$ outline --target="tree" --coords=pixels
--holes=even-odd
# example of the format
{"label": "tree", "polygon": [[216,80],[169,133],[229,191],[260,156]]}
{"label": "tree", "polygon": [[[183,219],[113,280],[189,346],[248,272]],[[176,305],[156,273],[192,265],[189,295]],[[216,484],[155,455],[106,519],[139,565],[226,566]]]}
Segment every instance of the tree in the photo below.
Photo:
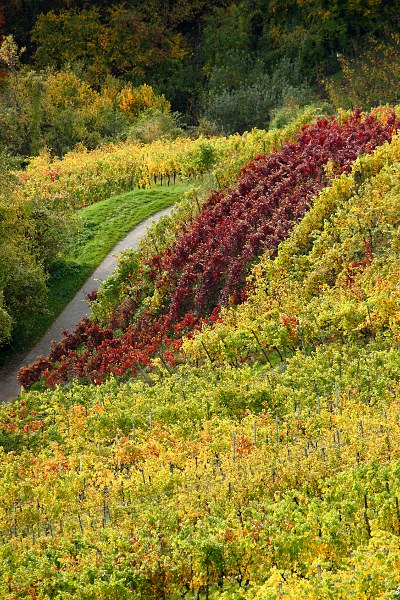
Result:
{"label": "tree", "polygon": [[12,35],[7,35],[3,40],[0,49],[0,60],[9,70],[14,75],[20,67],[21,63],[21,55],[25,52],[26,48],[19,49]]}
{"label": "tree", "polygon": [[154,21],[148,21],[142,13],[116,5],[108,10],[103,19],[98,8],[79,10],[65,10],[58,13],[52,11],[39,17],[33,30],[32,39],[38,45],[34,57],[35,63],[40,68],[49,67],[60,68],[66,65],[79,65],[90,84],[99,87],[108,74],[130,79],[134,85],[153,83],[159,84],[173,72],[187,52],[182,35],[167,29],[164,24]]}
{"label": "tree", "polygon": [[21,57],[26,48],[19,49],[12,35],[5,37],[0,48],[0,63],[4,64],[9,75],[3,84],[2,89],[0,108],[0,124],[2,132],[1,143],[3,149],[7,149],[15,155],[27,155],[36,153],[39,145],[39,130],[41,89],[40,84],[41,78],[32,72],[25,75],[21,73]]}
{"label": "tree", "polygon": [[330,99],[336,107],[349,107],[356,106],[368,108],[382,104],[397,104],[400,99],[400,92],[398,84],[400,76],[400,35],[392,33],[389,43],[385,43],[372,39],[368,41],[367,49],[353,59],[340,55],[339,60],[342,69],[341,78],[328,80],[326,86]]}
{"label": "tree", "polygon": [[107,43],[107,29],[101,21],[99,9],[92,7],[81,11],[73,10],[56,12],[52,11],[39,16],[32,31],[32,41],[38,46],[32,58],[39,69],[50,67],[57,70],[69,65],[77,65],[85,74],[89,84],[99,86],[110,72],[110,68],[105,61],[104,48]]}

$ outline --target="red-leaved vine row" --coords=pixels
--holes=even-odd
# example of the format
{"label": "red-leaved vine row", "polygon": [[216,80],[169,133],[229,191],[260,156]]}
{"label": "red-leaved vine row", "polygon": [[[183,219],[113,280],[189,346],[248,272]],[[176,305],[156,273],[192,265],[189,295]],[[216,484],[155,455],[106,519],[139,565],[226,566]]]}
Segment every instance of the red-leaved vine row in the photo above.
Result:
{"label": "red-leaved vine row", "polygon": [[260,155],[243,168],[237,183],[231,190],[214,191],[199,213],[180,234],[174,244],[152,257],[147,263],[146,286],[150,275],[150,290],[156,288],[164,299],[163,308],[156,313],[140,305],[143,294],[141,288],[140,271],[132,286],[132,292],[115,311],[107,328],[86,319],[78,324],[73,333],[67,333],[62,341],[54,345],[48,357],[40,359],[20,372],[20,382],[28,389],[43,375],[49,386],[75,379],[100,383],[111,373],[121,376],[142,373],[144,377],[153,357],[158,357],[167,369],[175,364],[183,335],[189,335],[205,321],[211,322],[217,318],[220,306],[242,302],[246,294],[246,276],[258,256],[268,250],[275,256],[280,242],[288,237],[295,223],[302,219],[317,192],[329,183],[330,179],[350,171],[352,163],[360,154],[372,152],[375,147],[389,141],[400,125],[393,114],[384,122],[371,115],[365,117],[357,110],[350,118],[341,124],[333,119],[321,119],[309,126],[304,127],[296,142],[289,143],[266,157]]}

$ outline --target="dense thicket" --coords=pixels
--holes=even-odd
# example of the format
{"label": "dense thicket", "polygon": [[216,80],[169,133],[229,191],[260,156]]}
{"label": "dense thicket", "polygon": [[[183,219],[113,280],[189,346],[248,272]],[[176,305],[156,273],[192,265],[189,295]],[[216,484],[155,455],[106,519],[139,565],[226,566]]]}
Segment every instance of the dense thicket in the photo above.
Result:
{"label": "dense thicket", "polygon": [[[313,0],[309,2],[264,0],[231,2],[227,0],[210,5],[202,0],[193,3],[186,0],[118,3],[70,1],[60,0],[56,3],[36,0],[22,3],[13,0],[5,5],[5,33],[13,34],[19,44],[27,47],[22,61],[34,69],[72,70],[98,91],[113,77],[136,86],[148,84],[171,101],[173,109],[184,113],[186,123],[195,124],[208,122],[227,133],[266,126],[279,108],[305,104],[317,95],[326,95],[326,85],[334,103],[348,62],[367,66],[369,80],[374,81],[377,94],[366,96],[357,91],[364,86],[363,79],[354,78],[355,90],[345,90],[340,103],[367,106],[398,99],[396,90],[388,84],[399,63],[395,34],[399,31],[400,2],[373,1],[347,2]],[[375,54],[368,51],[372,43],[378,49]],[[390,77],[382,78],[382,68]]]}

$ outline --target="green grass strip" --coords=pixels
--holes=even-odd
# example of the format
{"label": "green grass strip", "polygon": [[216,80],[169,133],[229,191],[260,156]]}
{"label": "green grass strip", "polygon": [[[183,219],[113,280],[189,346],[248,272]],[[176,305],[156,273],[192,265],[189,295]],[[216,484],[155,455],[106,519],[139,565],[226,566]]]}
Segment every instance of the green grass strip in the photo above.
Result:
{"label": "green grass strip", "polygon": [[5,359],[15,352],[27,351],[40,339],[96,268],[115,246],[120,241],[136,226],[152,215],[178,201],[188,186],[182,184],[169,187],[154,187],[150,189],[138,189],[118,196],[114,196],[79,210],[78,214],[82,220],[82,226],[66,256],[53,267],[48,284],[48,300],[46,310],[41,314],[37,314],[29,322],[21,323],[15,336],[16,341],[10,351],[5,350]]}

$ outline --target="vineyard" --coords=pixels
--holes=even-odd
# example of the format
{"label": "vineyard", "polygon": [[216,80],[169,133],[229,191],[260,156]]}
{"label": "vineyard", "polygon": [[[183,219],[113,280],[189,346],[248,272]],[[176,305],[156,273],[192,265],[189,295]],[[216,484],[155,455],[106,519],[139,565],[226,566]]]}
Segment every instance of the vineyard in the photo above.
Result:
{"label": "vineyard", "polygon": [[301,132],[296,143],[292,142],[267,157],[256,158],[243,168],[237,184],[227,191],[214,192],[204,204],[199,214],[180,228],[175,240],[161,251],[157,251],[136,264],[127,277],[124,264],[123,293],[110,303],[104,295],[98,300],[102,313],[107,312],[107,326],[85,320],[78,324],[75,331],[54,347],[48,357],[21,371],[20,380],[25,389],[30,387],[43,375],[50,386],[78,378],[100,383],[111,373],[121,377],[128,373],[138,374],[157,354],[165,366],[173,367],[178,359],[173,353],[180,348],[182,333],[189,333],[199,326],[202,320],[215,321],[220,307],[240,302],[246,295],[246,277],[253,262],[262,253],[274,254],[280,242],[288,236],[294,224],[303,217],[315,194],[341,173],[349,171],[358,154],[367,153],[390,139],[398,124],[394,113],[383,122],[373,115],[363,119],[360,113],[356,113],[341,124],[334,120],[321,119]]}
{"label": "vineyard", "polygon": [[[152,187],[171,189],[177,184],[224,186],[235,179],[241,165],[260,152],[267,152],[295,136],[303,125],[312,121],[318,111],[314,108],[304,109],[298,118],[282,129],[266,131],[254,129],[250,132],[229,137],[197,138],[182,137],[172,141],[158,141],[148,144],[121,143],[98,148],[90,152],[81,147],[65,155],[62,160],[52,158],[49,152],[44,151],[37,157],[31,159],[24,170],[16,170],[16,162],[0,154],[1,171],[0,211],[2,216],[0,243],[0,346],[7,343],[18,346],[26,330],[31,328],[32,314],[39,318],[49,309],[48,298],[49,279],[59,263],[76,244],[82,220],[77,213],[81,209],[107,199],[111,196]],[[19,269],[13,268],[17,262]]]}
{"label": "vineyard", "polygon": [[[400,140],[398,110],[386,109],[313,120],[310,115],[281,131],[204,142],[194,145],[221,186],[210,193],[196,187],[170,215],[153,226],[138,250],[123,254],[117,272],[91,297],[94,318],[80,323],[45,357],[19,373],[26,391],[12,404],[0,408],[0,597],[6,599],[167,600],[400,599],[400,338],[399,243]],[[61,194],[69,176],[77,207],[89,202],[73,179],[80,168],[93,178],[93,200],[109,186],[148,185],[162,177],[173,184],[174,173],[189,175],[183,158],[161,168],[149,150],[146,171],[136,171],[118,148],[109,153],[88,153],[83,166],[72,153],[62,162],[43,165],[44,156],[30,164],[24,186],[50,185]]]}
{"label": "vineyard", "polygon": [[318,110],[314,108],[304,109],[297,119],[283,129],[266,131],[254,129],[241,135],[237,134],[228,137],[200,138],[195,139],[179,138],[174,141],[159,140],[149,144],[113,144],[88,152],[83,148],[67,153],[62,160],[52,159],[49,153],[44,152],[38,157],[32,159],[23,175],[24,185],[24,194],[28,199],[39,193],[45,197],[66,197],[75,208],[87,205],[114,194],[122,193],[136,187],[149,187],[158,183],[162,185],[173,185],[178,178],[193,178],[212,170],[216,185],[225,186],[235,178],[240,167],[257,154],[268,152],[297,133],[303,124],[309,123],[316,115]]}

